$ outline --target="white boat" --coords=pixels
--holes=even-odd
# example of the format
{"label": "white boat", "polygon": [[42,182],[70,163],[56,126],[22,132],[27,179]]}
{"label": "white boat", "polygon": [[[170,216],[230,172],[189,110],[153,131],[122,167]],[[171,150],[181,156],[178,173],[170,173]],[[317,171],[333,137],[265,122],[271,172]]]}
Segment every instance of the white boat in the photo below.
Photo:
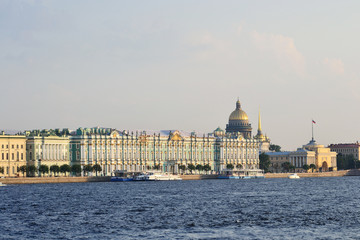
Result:
{"label": "white boat", "polygon": [[159,181],[176,180],[182,180],[178,175],[168,174],[151,173],[149,173],[148,178],[147,180],[150,181]]}
{"label": "white boat", "polygon": [[295,173],[291,174],[287,177],[290,179],[299,179],[300,177]]}
{"label": "white boat", "polygon": [[141,174],[139,175],[135,177],[134,176],[134,181],[148,181],[149,179],[149,175],[147,174]]}
{"label": "white boat", "polygon": [[0,184],[0,188],[2,186],[6,186],[6,184],[3,184],[1,181]]}

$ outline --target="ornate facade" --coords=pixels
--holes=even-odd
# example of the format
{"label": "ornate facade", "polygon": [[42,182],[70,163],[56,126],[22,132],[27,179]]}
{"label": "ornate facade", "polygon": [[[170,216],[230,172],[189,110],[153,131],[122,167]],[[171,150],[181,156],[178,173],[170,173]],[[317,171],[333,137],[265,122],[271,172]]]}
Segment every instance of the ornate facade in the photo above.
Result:
{"label": "ornate facade", "polygon": [[154,169],[159,169],[165,172],[180,173],[179,166],[181,165],[188,166],[189,164],[198,165],[209,165],[213,171],[217,172],[225,169],[227,164],[232,164],[235,166],[243,168],[258,168],[258,142],[254,139],[244,139],[241,134],[225,134],[220,136],[215,133],[205,135],[194,132],[189,133],[181,131],[161,131],[157,132],[149,131],[145,131],[130,133],[113,129],[97,128],[84,129],[79,128],[71,138],[70,156],[72,164],[89,165],[100,164],[102,167],[104,175],[110,175],[116,170],[139,171],[144,171]]}
{"label": "ornate facade", "polygon": [[304,144],[302,148],[298,148],[297,151],[281,152],[268,152],[266,153],[269,157],[271,163],[270,170],[274,172],[278,172],[282,170],[281,164],[285,162],[290,162],[295,168],[299,172],[303,171],[303,167],[305,164],[310,166],[311,164],[315,165],[317,170],[322,171],[327,171],[331,170],[336,171],[337,169],[336,157],[336,153],[330,151],[330,149],[316,143],[316,142],[313,138],[309,143],[305,145]]}
{"label": "ornate facade", "polygon": [[245,138],[249,139],[251,138],[252,130],[251,124],[249,123],[247,114],[241,109],[241,105],[239,99],[236,103],[236,109],[230,114],[228,123],[226,126],[226,133],[235,133],[240,132],[244,137]]}
{"label": "ornate facade", "polygon": [[0,176],[12,177],[19,176],[21,173],[19,167],[26,164],[26,137],[22,135],[6,135],[5,132],[0,132],[0,166],[4,172],[0,172]]}
{"label": "ornate facade", "polygon": [[38,169],[40,165],[47,165],[50,169],[50,166],[55,165],[60,166],[64,164],[70,164],[69,159],[69,142],[70,144],[69,135],[69,130],[65,129],[61,131],[58,129],[53,130],[37,130],[29,131],[25,132],[27,139],[26,147],[27,151],[27,164],[36,166]]}

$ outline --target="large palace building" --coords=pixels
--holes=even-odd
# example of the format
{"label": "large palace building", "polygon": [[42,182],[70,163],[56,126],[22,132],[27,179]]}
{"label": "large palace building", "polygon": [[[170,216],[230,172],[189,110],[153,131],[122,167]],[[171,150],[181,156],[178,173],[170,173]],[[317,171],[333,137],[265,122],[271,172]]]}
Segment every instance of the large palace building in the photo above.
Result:
{"label": "large palace building", "polygon": [[[22,137],[16,137],[24,140],[21,144],[4,143],[3,146],[8,146],[3,152],[4,158],[2,164],[6,169],[5,173],[11,175],[14,171],[11,162],[11,146],[23,146],[24,152],[26,147],[26,165],[34,165],[37,169],[42,165],[50,166],[55,165],[59,166],[64,164],[85,166],[99,164],[102,168],[102,175],[111,176],[116,170],[139,171],[144,171],[156,169],[165,172],[177,173],[191,164],[195,165],[210,166],[212,172],[219,172],[231,165],[236,169],[259,169],[259,152],[270,140],[262,134],[260,116],[258,134],[253,138],[251,133],[252,129],[247,115],[241,108],[239,99],[236,103],[236,109],[230,114],[229,122],[226,126],[226,132],[219,128],[210,133],[189,132],[176,130],[148,131],[121,131],[116,129],[95,127],[96,128],[79,128],[73,132],[67,129],[43,130],[26,131]],[[22,153],[20,159],[16,161],[25,160],[25,153]],[[10,149],[8,155],[6,149]],[[15,165],[14,170],[19,166]]]}

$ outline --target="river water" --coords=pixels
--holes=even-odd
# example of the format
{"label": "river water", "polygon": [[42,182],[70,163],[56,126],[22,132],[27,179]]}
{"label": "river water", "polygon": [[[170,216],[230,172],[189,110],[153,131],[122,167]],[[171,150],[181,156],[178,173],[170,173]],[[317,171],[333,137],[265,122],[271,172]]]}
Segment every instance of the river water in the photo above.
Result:
{"label": "river water", "polygon": [[360,239],[360,177],[341,177],[337,178],[267,179],[241,180],[164,181],[160,182],[75,183],[53,184],[13,185],[0,188],[0,239]]}

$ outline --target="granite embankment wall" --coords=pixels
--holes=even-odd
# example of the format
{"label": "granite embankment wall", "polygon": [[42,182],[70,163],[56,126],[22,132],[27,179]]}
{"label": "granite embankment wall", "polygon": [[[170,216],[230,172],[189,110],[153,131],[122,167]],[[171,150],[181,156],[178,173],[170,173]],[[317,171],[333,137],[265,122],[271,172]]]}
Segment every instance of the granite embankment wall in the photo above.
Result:
{"label": "granite embankment wall", "polygon": [[[109,182],[111,177],[32,177],[26,178],[21,177],[17,178],[1,178],[0,181],[4,184],[27,184],[48,183],[72,183],[95,182]],[[360,169],[353,169],[351,170],[344,170],[332,172],[326,172],[304,173],[297,173],[301,178],[310,177],[331,177],[354,176],[360,176]],[[213,179],[217,179],[218,175],[181,175],[182,180],[198,180]],[[266,173],[264,178],[287,178],[290,173]]]}
{"label": "granite embankment wall", "polygon": [[183,179],[181,180],[198,180],[213,179],[218,179],[216,178],[220,175],[181,175],[179,176]]}
{"label": "granite embankment wall", "polygon": [[[360,176],[360,170],[358,169],[353,169],[349,170],[343,170],[331,172],[324,172],[304,173],[297,173],[298,176],[302,178],[309,177],[333,177],[352,176]],[[265,176],[265,178],[286,178],[291,174],[289,173],[266,173]]]}
{"label": "granite embankment wall", "polygon": [[93,182],[108,182],[110,181],[110,177],[32,177],[26,178],[21,177],[17,178],[4,178],[0,179],[0,181],[4,184],[27,184],[46,183],[72,183]]}

